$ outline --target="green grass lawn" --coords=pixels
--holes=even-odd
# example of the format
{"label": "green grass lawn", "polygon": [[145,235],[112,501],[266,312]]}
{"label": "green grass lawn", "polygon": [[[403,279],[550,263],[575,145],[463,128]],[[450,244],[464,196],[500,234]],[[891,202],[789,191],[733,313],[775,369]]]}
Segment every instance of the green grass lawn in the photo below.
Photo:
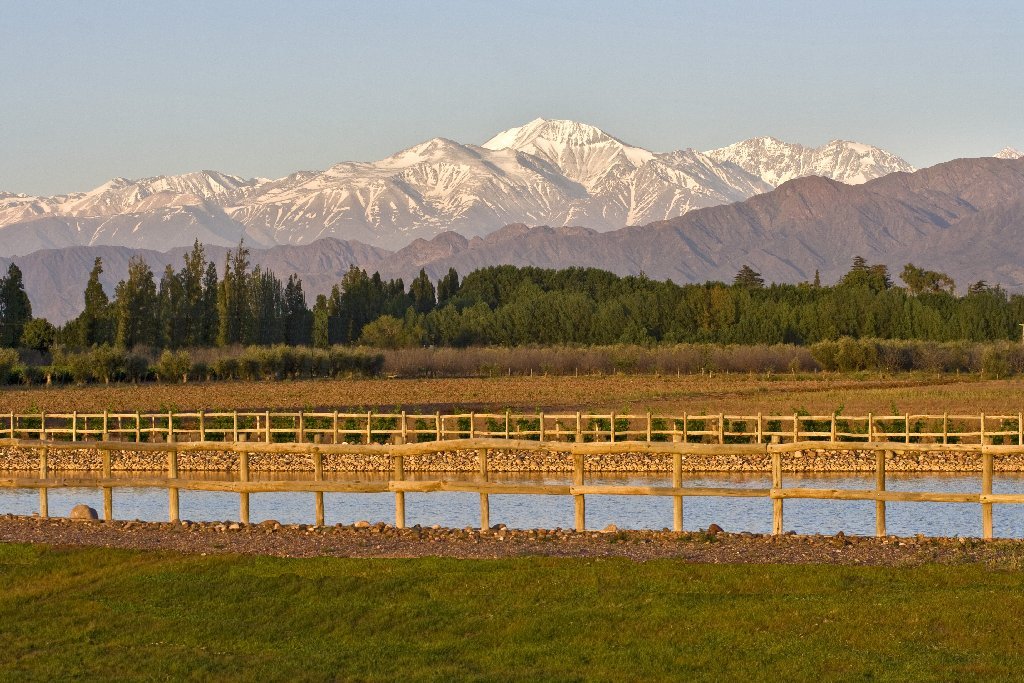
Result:
{"label": "green grass lawn", "polygon": [[0,545],[0,680],[157,678],[162,679],[438,680],[839,679],[937,680],[1018,679],[1024,669],[1024,632],[1018,622],[1024,610],[1024,574],[972,565],[887,569],[819,566],[688,565],[679,562],[534,558],[490,561],[433,559],[388,560],[209,557],[99,549],[59,550],[22,545]]}

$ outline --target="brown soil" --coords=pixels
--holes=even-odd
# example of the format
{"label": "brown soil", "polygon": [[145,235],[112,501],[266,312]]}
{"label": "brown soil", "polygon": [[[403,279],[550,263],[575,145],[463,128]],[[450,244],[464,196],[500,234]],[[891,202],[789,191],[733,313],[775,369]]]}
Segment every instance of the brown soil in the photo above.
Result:
{"label": "brown soil", "polygon": [[607,531],[578,533],[567,530],[512,530],[497,528],[492,531],[412,528],[400,530],[381,523],[368,527],[338,526],[319,528],[303,525],[283,525],[270,521],[255,525],[220,523],[191,523],[93,522],[0,515],[0,542],[45,544],[59,547],[88,546],[145,550],[163,550],[195,554],[227,554],[311,557],[407,558],[433,556],[464,558],[501,558],[531,556],[600,558],[623,557],[638,561],[670,559],[701,563],[832,564],[874,566],[911,566],[929,563],[977,563],[1012,569],[1024,568],[1024,541],[999,540],[986,542],[975,539],[871,538],[848,536],[776,536],[703,532]]}
{"label": "brown soil", "polygon": [[205,383],[13,388],[0,390],[0,411],[37,412],[168,410],[366,408],[386,410],[399,406],[410,411],[485,410],[623,410],[669,414],[709,412],[790,415],[801,408],[820,415],[842,408],[847,416],[873,413],[961,413],[1018,414],[1024,380],[982,380],[975,376],[936,375],[854,376],[835,374],[802,375],[717,374],[713,376],[687,375],[546,376],[445,379],[366,379],[247,382],[238,381]]}

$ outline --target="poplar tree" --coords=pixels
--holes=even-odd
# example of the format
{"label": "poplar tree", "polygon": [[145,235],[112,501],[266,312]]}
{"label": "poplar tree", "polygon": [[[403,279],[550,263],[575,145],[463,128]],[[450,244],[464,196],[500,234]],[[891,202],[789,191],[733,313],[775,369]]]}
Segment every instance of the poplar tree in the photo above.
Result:
{"label": "poplar tree", "polygon": [[120,282],[115,290],[116,334],[115,340],[117,345],[126,348],[142,345],[156,346],[159,341],[158,308],[157,290],[152,270],[142,257],[136,256],[129,261],[127,279]]}
{"label": "poplar tree", "polygon": [[453,298],[458,294],[460,287],[459,276],[457,272],[454,268],[450,268],[447,274],[438,282],[437,293],[437,307],[443,307]]}
{"label": "poplar tree", "polygon": [[435,288],[426,273],[424,269],[421,269],[418,276],[411,282],[409,293],[412,299],[413,308],[419,313],[426,313],[434,309],[437,304]]}
{"label": "poplar tree", "polygon": [[32,318],[32,311],[31,304],[24,288],[22,272],[16,264],[10,263],[6,276],[0,278],[0,346],[7,347],[15,347],[19,345],[25,326]]}
{"label": "poplar tree", "polygon": [[317,296],[312,312],[312,345],[317,348],[326,348],[330,346],[330,308],[327,297],[322,294]]}
{"label": "poplar tree", "polygon": [[76,329],[77,333],[77,341],[80,346],[90,346],[113,342],[113,333],[111,321],[112,313],[109,299],[100,282],[99,278],[103,271],[101,258],[97,256],[87,282],[84,294],[84,309],[77,321]]}
{"label": "poplar tree", "polygon": [[218,332],[217,343],[222,346],[247,342],[251,335],[251,316],[249,312],[249,298],[246,293],[251,279],[249,271],[249,251],[241,240],[236,250],[228,252],[225,257],[225,272],[218,288],[217,310],[218,314]]}

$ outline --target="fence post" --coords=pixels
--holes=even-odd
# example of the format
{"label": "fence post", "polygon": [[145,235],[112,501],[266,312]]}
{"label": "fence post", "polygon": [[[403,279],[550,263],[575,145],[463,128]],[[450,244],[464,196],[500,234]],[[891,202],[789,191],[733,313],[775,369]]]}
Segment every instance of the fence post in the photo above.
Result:
{"label": "fence post", "polygon": [[763,417],[761,412],[758,412],[757,416],[757,420],[756,435],[758,444],[762,443],[763,439]]}
{"label": "fence post", "polygon": [[[781,535],[783,532],[783,499],[779,497],[775,497],[782,486],[781,452],[777,450],[773,450],[771,454],[772,468],[772,482],[773,496],[772,500],[773,510],[773,516],[772,535]],[[779,437],[776,436],[772,437],[772,444],[779,444]]]}
{"label": "fence post", "polygon": [[272,442],[271,419],[269,411],[265,411],[265,442],[269,444]]}
{"label": "fence post", "polygon": [[[480,495],[481,530],[486,530],[490,528],[489,513],[489,495],[483,491]],[[479,469],[482,482],[488,482],[488,472],[487,449],[478,449]]]}
{"label": "fence post", "polygon": [[[38,472],[40,480],[46,480],[48,476],[48,450],[45,446],[39,449],[39,468]],[[40,488],[39,493],[39,499],[40,517],[44,519],[48,517],[48,490],[45,486]]]}
{"label": "fence post", "polygon": [[580,443],[583,441],[582,426],[582,416],[580,411],[576,411],[576,422],[575,439],[575,443]]}
{"label": "fence post", "polygon": [[799,441],[800,432],[799,431],[799,414],[794,412],[793,419],[793,442],[796,443]]}
{"label": "fence post", "polygon": [[511,425],[511,419],[510,409],[506,409],[505,416],[505,438],[506,440],[510,439],[511,433],[510,429]]}
{"label": "fence post", "polygon": [[239,439],[238,418],[238,414],[237,410],[234,410],[232,415],[233,419],[232,428],[232,441],[237,443]]}
{"label": "fence post", "polygon": [[108,410],[105,409],[103,415],[101,438],[102,441],[108,441],[109,430],[108,426],[109,422],[109,415]]}
{"label": "fence post", "polygon": [[[315,491],[315,525],[318,527],[323,527],[325,523],[324,506],[324,491]],[[322,454],[319,447],[315,446],[312,450],[312,456],[314,468],[314,479],[317,481],[323,481],[323,465]],[[313,437],[313,444],[319,444],[321,440],[321,434],[315,434]]]}
{"label": "fence post", "polygon": [[[401,529],[405,528],[405,522],[406,518],[405,511],[405,493],[402,491],[396,491],[395,496],[395,506],[396,528]],[[393,458],[394,479],[401,482],[404,478],[404,456],[398,455]],[[404,441],[400,435],[398,441]]]}
{"label": "fence post", "polygon": [[[991,438],[987,437],[983,437],[982,450],[982,460],[983,464],[982,475],[982,495],[987,496],[992,494],[993,481],[993,456],[991,451],[985,447],[991,445]],[[982,531],[983,539],[987,540],[991,540],[993,536],[993,514],[991,502],[983,502],[981,505],[982,517]]]}
{"label": "fence post", "polygon": [[687,414],[688,413],[684,412],[682,417],[683,427],[682,437],[683,443],[688,443],[688,421]]}
{"label": "fence post", "polygon": [[[172,480],[176,480],[178,476],[178,470],[177,451],[174,446],[174,434],[169,431],[167,440],[168,446],[168,478]],[[168,490],[169,500],[169,518],[170,522],[180,522],[179,507],[179,491],[177,487],[170,486]]]}
{"label": "fence post", "polygon": [[365,443],[368,445],[372,443],[372,410],[367,412],[366,420],[367,418],[367,424],[366,433],[365,437],[366,439]]}
{"label": "fence post", "polygon": [[873,413],[869,412],[868,417],[868,442],[874,442],[874,430]]}
{"label": "fence post", "polygon": [[[112,488],[109,486],[103,486],[103,509],[104,521],[108,522],[112,520]],[[111,467],[111,452],[107,449],[102,449],[102,459],[103,477],[108,480],[112,477]],[[102,435],[102,441],[107,442],[109,436],[104,426],[104,431]],[[104,416],[104,425],[106,425],[106,416]]]}
{"label": "fence post", "polygon": [[136,411],[135,416],[135,439],[136,443],[141,442],[141,415],[139,411]]}
{"label": "fence post", "polygon": [[[876,451],[875,489],[877,493],[886,491],[886,459],[893,456],[891,451]],[[886,536],[886,504],[884,500],[876,500],[876,536],[881,538]]]}
{"label": "fence post", "polygon": [[[77,411],[73,411],[72,416],[72,440],[73,442],[77,441]],[[12,438],[14,438],[14,414],[12,411],[11,416],[11,428]]]}
{"label": "fence post", "polygon": [[719,413],[718,420],[718,444],[725,444],[725,418],[723,413]]}
{"label": "fence post", "polygon": [[471,411],[469,415],[469,427],[468,434],[470,439],[475,439],[475,411]]}
{"label": "fence post", "polygon": [[649,444],[652,440],[652,417],[651,412],[649,409],[646,413],[646,440]]}
{"label": "fence post", "polygon": [[206,441],[205,414],[205,410],[200,408],[199,415],[199,431],[200,441],[202,442]]}
{"label": "fence post", "polygon": [[296,443],[305,443],[305,432],[304,411],[300,409],[298,416],[298,423],[296,437]]}
{"label": "fence post", "polygon": [[910,426],[909,413],[905,413],[905,443],[910,443]]}
{"label": "fence post", "polygon": [[946,445],[948,444],[948,412],[944,412],[943,417],[943,444]]}
{"label": "fence post", "polygon": [[[585,498],[583,494],[574,494],[575,520],[575,527],[577,532],[581,532],[585,531]],[[584,483],[584,455],[581,453],[574,453],[574,477],[573,482],[575,486],[582,486]]]}
{"label": "fence post", "polygon": [[338,445],[339,441],[339,411],[334,409],[333,414],[333,443]]}
{"label": "fence post", "polygon": [[616,419],[616,415],[613,411],[610,415],[610,442],[614,443],[616,440],[615,435],[616,427],[615,423]]}
{"label": "fence post", "polygon": [[834,410],[831,416],[830,439],[832,443],[836,443],[837,435],[836,414]]}
{"label": "fence post", "polygon": [[[678,532],[683,532],[683,497],[680,495],[673,495],[673,531]],[[682,457],[680,453],[676,452],[672,457],[673,468],[672,473],[672,484],[673,488],[680,488],[682,483]],[[673,433],[673,442],[677,443],[681,441],[681,435],[677,433]]]}
{"label": "fence post", "polygon": [[541,442],[545,441],[546,437],[545,430],[545,422],[544,413],[542,410],[539,414],[539,418],[538,439]]}
{"label": "fence post", "polygon": [[[239,493],[239,504],[240,522],[243,524],[248,524],[250,515],[250,501],[248,492],[244,491]],[[239,482],[248,482],[250,478],[249,469],[249,454],[247,450],[242,450],[239,455]],[[239,442],[243,444],[247,442],[247,435],[244,433],[239,435]]]}
{"label": "fence post", "polygon": [[443,426],[440,411],[435,411],[435,441],[441,441],[443,436]]}

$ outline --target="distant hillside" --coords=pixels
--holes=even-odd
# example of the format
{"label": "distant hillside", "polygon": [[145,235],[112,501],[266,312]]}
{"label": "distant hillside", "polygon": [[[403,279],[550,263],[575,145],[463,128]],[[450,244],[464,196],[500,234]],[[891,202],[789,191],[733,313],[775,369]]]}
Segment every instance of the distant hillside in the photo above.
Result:
{"label": "distant hillside", "polygon": [[[582,227],[533,227],[513,224],[483,237],[466,238],[453,232],[418,240],[394,252],[358,243],[327,239],[300,246],[281,246],[253,251],[253,261],[285,276],[295,271],[303,280],[308,297],[328,290],[351,264],[407,281],[423,267],[435,280],[453,266],[462,274],[483,266],[505,264],[548,267],[593,266],[621,274],[645,273],[652,278],[687,282],[731,279],[742,265],[749,264],[769,281],[790,282],[813,279],[816,269],[826,283],[840,278],[856,254],[898,270],[906,262],[950,273],[962,288],[980,279],[1020,292],[1024,286],[1024,184],[1024,159],[959,159],[911,173],[893,173],[858,185],[848,185],[816,176],[789,181],[774,190],[739,203],[696,210],[674,219],[602,233]],[[134,250],[120,247],[76,247],[41,251],[15,259],[23,269],[36,313],[60,322],[76,314],[82,307],[82,290],[94,256],[104,258],[107,289],[126,274],[126,263]],[[183,249],[166,253],[139,251],[159,272],[168,261],[179,267]],[[209,250],[220,263],[225,249],[220,246]]]}

